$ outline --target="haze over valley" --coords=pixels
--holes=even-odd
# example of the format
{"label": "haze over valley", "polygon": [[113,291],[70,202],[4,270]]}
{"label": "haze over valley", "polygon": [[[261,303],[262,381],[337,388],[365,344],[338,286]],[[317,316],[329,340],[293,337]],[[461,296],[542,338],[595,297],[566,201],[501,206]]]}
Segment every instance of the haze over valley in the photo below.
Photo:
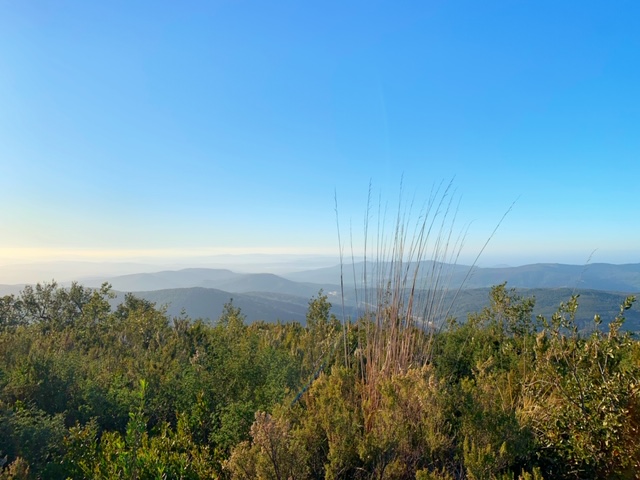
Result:
{"label": "haze over valley", "polygon": [[[183,315],[215,322],[229,300],[243,311],[248,321],[296,321],[304,323],[308,302],[322,291],[333,305],[334,314],[356,320],[367,308],[362,302],[365,289],[374,290],[380,286],[379,272],[388,270],[389,265],[358,261],[352,264],[335,264],[332,257],[313,257],[277,256],[219,257],[216,265],[230,268],[188,268],[157,270],[158,266],[147,264],[131,264],[53,263],[42,265],[34,264],[21,275],[34,275],[38,272],[52,273],[50,281],[56,279],[55,273],[70,271],[93,273],[88,276],[80,275],[73,280],[87,287],[97,288],[107,282],[117,294],[114,305],[122,302],[126,293],[132,293],[167,308],[168,315],[177,316]],[[562,302],[566,302],[575,294],[580,294],[580,306],[577,319],[586,326],[596,313],[613,319],[619,306],[627,295],[640,293],[640,264],[592,264],[588,265],[536,264],[513,267],[480,267],[422,262],[416,286],[428,290],[433,283],[434,264],[438,266],[438,288],[446,291],[445,314],[464,321],[468,314],[477,312],[489,305],[489,288],[504,282],[523,296],[536,298],[535,314],[551,316]],[[640,315],[636,306],[629,313],[626,328],[640,331]],[[25,284],[0,284],[0,295],[19,294]],[[71,281],[61,274],[60,285],[70,285]],[[133,271],[140,269],[137,273],[118,275],[118,271]],[[263,272],[271,267],[280,274]],[[250,273],[251,269],[262,270],[262,273]],[[101,269],[106,272],[101,275],[95,274]],[[328,264],[319,268],[307,267]],[[14,276],[20,267],[15,265]],[[342,275],[344,288],[340,288]]]}

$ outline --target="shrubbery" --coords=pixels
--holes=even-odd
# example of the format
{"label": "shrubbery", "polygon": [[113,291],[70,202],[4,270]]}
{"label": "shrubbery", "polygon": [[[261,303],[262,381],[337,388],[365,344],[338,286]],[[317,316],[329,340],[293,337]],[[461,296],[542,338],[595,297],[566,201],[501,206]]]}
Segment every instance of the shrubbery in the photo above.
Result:
{"label": "shrubbery", "polygon": [[534,319],[534,299],[522,299],[503,285],[493,288],[490,307],[464,321],[450,321],[440,330],[422,329],[403,321],[401,309],[380,323],[365,317],[344,327],[331,315],[326,295],[311,299],[306,324],[246,324],[241,312],[230,303],[214,326],[185,318],[172,319],[151,303],[130,296],[114,311],[109,305],[110,289],[91,290],[75,284],[67,290],[50,283],[26,289],[20,296],[0,298],[0,478],[114,478],[445,479],[635,478],[640,467],[640,344],[620,329],[631,300],[621,307],[620,315],[604,329],[597,318],[591,335],[580,335],[573,322],[578,299],[571,299],[550,319]]}

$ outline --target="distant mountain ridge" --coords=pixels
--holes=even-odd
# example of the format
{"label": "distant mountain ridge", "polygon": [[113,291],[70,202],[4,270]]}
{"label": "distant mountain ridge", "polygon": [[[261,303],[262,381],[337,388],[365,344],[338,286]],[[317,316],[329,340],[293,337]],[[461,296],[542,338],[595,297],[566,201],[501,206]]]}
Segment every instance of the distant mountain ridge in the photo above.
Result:
{"label": "distant mountain ridge", "polygon": [[166,270],[155,272],[130,274],[112,277],[96,278],[91,279],[86,283],[91,286],[97,286],[105,281],[110,283],[114,289],[124,291],[148,291],[181,288],[199,287],[216,288],[216,285],[231,281],[243,276],[243,274],[236,273],[227,269],[195,268],[188,268],[177,270]]}
{"label": "distant mountain ridge", "polygon": [[[304,324],[308,305],[310,299],[291,295],[265,293],[233,294],[218,290],[199,287],[178,289],[162,290],[146,292],[134,292],[135,295],[155,303],[159,306],[166,306],[169,316],[179,316],[183,313],[193,319],[217,320],[222,312],[224,304],[232,300],[235,306],[240,307],[248,322],[261,321],[271,322],[280,321],[296,321]],[[516,289],[517,294],[524,298],[535,297],[534,316],[542,315],[549,319],[562,302],[566,302],[577,293],[579,306],[576,316],[576,320],[581,329],[592,329],[594,315],[599,313],[605,325],[619,313],[619,308],[626,296],[622,293],[559,288],[557,289]],[[489,296],[490,288],[465,289],[456,295],[455,291],[447,292],[443,305],[450,310],[440,312],[463,322],[469,314],[481,312],[490,302]],[[627,319],[625,329],[640,332],[640,309],[636,306],[624,313]],[[345,304],[345,316],[353,320],[365,312],[351,304]],[[339,297],[329,297],[333,312],[338,318],[342,318],[342,306]],[[125,296],[121,292],[115,302],[120,303]],[[440,322],[446,318],[442,317],[436,320]]]}
{"label": "distant mountain ridge", "polygon": [[[249,322],[259,321],[274,322],[279,320],[284,322],[297,321],[304,323],[309,300],[299,297],[294,297],[283,300],[276,298],[266,298],[260,295],[242,294],[235,294],[217,289],[198,287],[139,292],[131,292],[136,296],[152,302],[161,307],[166,307],[168,314],[173,317],[180,317],[183,313],[193,319],[200,319],[215,321],[222,313],[225,304],[232,301],[234,306],[239,307]],[[115,303],[120,303],[124,297],[124,293],[119,293]]]}
{"label": "distant mountain ridge", "polygon": [[474,268],[465,286],[469,288],[484,287],[507,281],[510,286],[522,288],[571,288],[626,292],[640,292],[640,263],[618,265],[598,263],[583,266],[560,264],[535,264],[518,267],[502,268]]}
{"label": "distant mountain ridge", "polygon": [[[248,320],[283,321],[295,320],[304,322],[309,299],[322,288],[334,306],[334,312],[340,317],[343,298],[339,287],[341,269],[344,277],[344,300],[347,316],[354,318],[360,313],[355,306],[354,278],[362,280],[366,269],[369,288],[375,288],[377,275],[388,275],[391,265],[387,264],[376,265],[359,263],[336,266],[280,275],[266,274],[241,274],[222,269],[187,269],[117,277],[109,279],[116,290],[132,291],[156,303],[169,305],[169,313],[176,314],[183,308],[189,316],[215,319],[226,301],[233,297],[235,302],[246,313]],[[615,316],[626,295],[640,292],[640,264],[615,265],[611,264],[570,265],[560,264],[535,264],[516,267],[502,267],[486,268],[424,262],[420,264],[419,288],[429,288],[431,280],[439,275],[443,287],[449,287],[447,298],[451,301],[460,284],[465,284],[451,308],[450,315],[462,319],[488,305],[490,287],[505,282],[523,296],[536,296],[535,314],[552,315],[561,303],[568,301],[572,294],[580,293],[580,306],[577,319],[587,329],[595,313],[600,314],[605,322]],[[628,314],[627,328],[640,331],[640,314],[636,305]],[[171,289],[144,291],[140,286],[171,285]],[[360,280],[359,291],[363,288]]]}
{"label": "distant mountain ridge", "polygon": [[[511,287],[526,288],[574,288],[626,292],[640,292],[640,263],[619,265],[600,263],[584,265],[575,265],[544,263],[512,267],[493,268],[446,264],[437,264],[433,262],[422,262],[420,266],[418,284],[422,286],[428,286],[431,275],[439,275],[439,279],[453,288],[457,288],[461,285],[465,288],[486,288],[506,281]],[[295,281],[334,283],[339,284],[341,267],[337,266],[282,275],[287,279]],[[364,262],[342,266],[343,276],[346,284],[353,284],[354,272],[357,279],[364,278],[365,266]],[[367,263],[366,268],[369,285],[374,285],[378,273],[388,271],[391,267],[387,264],[379,265]]]}
{"label": "distant mountain ridge", "polygon": [[[321,288],[330,291],[339,289],[341,271],[346,290],[353,290],[354,284],[362,290],[366,271],[368,287],[378,286],[380,276],[387,278],[392,266],[386,261],[379,264],[357,262],[353,264],[347,264],[277,275],[270,273],[240,273],[224,268],[189,268],[119,275],[104,275],[79,278],[79,282],[88,286],[96,287],[107,281],[118,291],[149,291],[167,289],[199,287],[217,289],[235,293],[258,292],[264,291],[310,297]],[[438,263],[427,261],[420,263],[418,287],[429,288],[436,277],[442,285],[451,288],[486,288],[506,281],[511,287],[524,288],[573,288],[634,293],[640,291],[640,263],[618,265],[602,263],[583,265],[574,265],[551,263],[542,263],[511,267],[483,267]],[[12,285],[4,285],[0,291],[7,291]],[[416,265],[402,266],[412,270]],[[51,281],[48,277],[42,281]]]}
{"label": "distant mountain ridge", "polygon": [[[219,317],[224,304],[232,298],[247,316],[248,321],[304,321],[309,300],[322,289],[334,306],[334,313],[341,317],[343,300],[347,317],[355,318],[362,312],[356,309],[356,297],[361,301],[365,270],[367,274],[367,288],[376,289],[382,277],[388,277],[392,264],[353,263],[280,275],[268,273],[238,273],[228,269],[210,268],[191,268],[114,276],[104,276],[79,279],[79,283],[89,287],[98,287],[104,282],[110,283],[121,299],[127,291],[161,305],[167,305],[167,313],[176,317],[184,310],[189,317],[214,320]],[[581,322],[589,322],[595,313],[601,314],[604,320],[613,318],[626,294],[640,293],[640,264],[590,264],[585,266],[557,264],[535,264],[518,267],[486,268],[424,262],[419,267],[418,289],[432,289],[434,279],[440,279],[440,287],[448,288],[448,298],[452,300],[460,285],[464,286],[456,298],[450,314],[461,319],[487,305],[489,288],[505,282],[524,296],[536,295],[536,314],[550,315],[574,293],[581,293],[579,316]],[[635,312],[640,309],[636,305],[629,314],[629,328],[640,330],[640,317]],[[0,285],[0,296],[19,293],[24,285]],[[342,269],[344,283],[344,293],[340,288],[340,273]],[[354,290],[354,277],[358,288],[358,296]],[[415,266],[405,266],[410,273]]]}
{"label": "distant mountain ridge", "polygon": [[309,298],[317,293],[319,289],[332,290],[339,289],[339,285],[327,284],[319,284],[308,282],[296,282],[277,275],[266,273],[238,273],[225,269],[190,268],[178,270],[169,270],[152,273],[131,274],[120,276],[89,279],[85,284],[96,288],[104,282],[109,282],[114,290],[129,292],[162,290],[198,287],[215,289],[233,293],[268,292],[286,294],[305,297]]}

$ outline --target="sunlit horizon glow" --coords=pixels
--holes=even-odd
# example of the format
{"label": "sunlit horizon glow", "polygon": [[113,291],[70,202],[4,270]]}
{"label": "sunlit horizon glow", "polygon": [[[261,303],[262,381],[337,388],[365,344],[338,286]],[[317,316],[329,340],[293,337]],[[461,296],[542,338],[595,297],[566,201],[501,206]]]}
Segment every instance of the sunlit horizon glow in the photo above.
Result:
{"label": "sunlit horizon glow", "polygon": [[336,251],[329,250],[325,251],[312,250],[296,247],[278,247],[257,249],[245,247],[229,247],[225,248],[199,249],[112,249],[79,249],[33,248],[0,248],[0,263],[8,264],[12,263],[65,261],[82,260],[99,262],[103,261],[141,259],[164,260],[199,258],[197,257],[230,255],[232,256],[255,255],[267,255],[271,256],[288,255],[337,255]]}
{"label": "sunlit horizon glow", "polygon": [[[187,265],[213,263],[276,262],[282,262],[292,258],[315,258],[322,257],[333,260],[327,264],[332,264],[340,261],[339,248],[335,248],[322,251],[299,248],[278,247],[257,249],[253,248],[226,248],[186,250],[180,249],[147,249],[105,250],[87,249],[81,250],[37,248],[0,248],[0,266],[10,265],[76,262],[98,263],[111,262],[137,262],[160,265],[165,264]],[[636,263],[625,260],[633,255],[632,249],[626,252],[608,251],[603,252],[566,250],[551,256],[531,255],[523,256],[517,248],[489,247],[484,252],[463,250],[458,255],[458,251],[450,251],[447,256],[438,259],[450,263],[488,267],[499,265],[518,266],[537,263],[563,263],[581,265],[593,263],[611,263],[615,264]],[[374,249],[367,252],[361,249],[356,251],[343,249],[342,259],[344,263],[349,263],[354,259],[360,262],[367,256],[370,262],[378,256]],[[428,260],[433,258],[427,255]]]}

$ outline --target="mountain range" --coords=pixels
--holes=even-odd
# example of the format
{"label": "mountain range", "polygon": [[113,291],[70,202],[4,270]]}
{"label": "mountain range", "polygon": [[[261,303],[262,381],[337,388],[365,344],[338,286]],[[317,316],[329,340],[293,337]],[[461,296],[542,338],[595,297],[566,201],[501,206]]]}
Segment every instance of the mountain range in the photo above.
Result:
{"label": "mountain range", "polygon": [[[543,263],[512,267],[487,268],[474,266],[457,265],[428,262],[420,262],[418,285],[428,284],[430,279],[436,274],[453,288],[483,288],[506,282],[512,287],[523,288],[573,288],[625,292],[640,292],[640,263],[619,265],[602,263],[583,265],[573,265],[550,263]],[[287,274],[283,276],[289,280],[319,283],[339,283],[341,267],[339,265],[330,267]],[[365,277],[365,270],[370,283],[381,273],[389,272],[392,267],[387,263],[377,265],[371,262],[359,262],[352,265],[347,265],[342,268],[345,281]],[[405,267],[409,272],[413,272],[413,265]]]}
{"label": "mountain range", "polygon": [[[397,265],[386,263],[357,262],[349,265],[320,268],[276,275],[269,273],[240,273],[224,268],[191,268],[120,275],[108,275],[79,278],[79,283],[91,287],[97,287],[107,281],[118,294],[117,301],[121,301],[125,292],[130,292],[167,308],[167,313],[175,317],[185,312],[189,317],[215,320],[220,314],[225,303],[233,299],[234,305],[240,307],[249,321],[304,321],[309,300],[322,289],[334,306],[334,313],[355,318],[362,309],[356,300],[365,287],[370,289],[382,284]],[[436,278],[447,291],[446,303],[451,305],[450,314],[459,318],[480,310],[489,304],[489,287],[505,282],[523,296],[536,296],[535,313],[550,316],[562,301],[566,301],[575,293],[581,294],[578,318],[583,324],[589,322],[597,312],[604,318],[613,318],[626,295],[640,292],[640,264],[592,264],[584,266],[557,264],[535,264],[516,267],[485,268],[427,262],[421,262],[417,276],[416,287],[426,289],[433,288]],[[628,314],[627,328],[640,331],[640,316],[635,306]],[[0,285],[0,295],[17,294],[24,285]],[[411,279],[415,273],[416,264],[403,265],[401,271]],[[341,290],[341,272],[344,286]]]}

